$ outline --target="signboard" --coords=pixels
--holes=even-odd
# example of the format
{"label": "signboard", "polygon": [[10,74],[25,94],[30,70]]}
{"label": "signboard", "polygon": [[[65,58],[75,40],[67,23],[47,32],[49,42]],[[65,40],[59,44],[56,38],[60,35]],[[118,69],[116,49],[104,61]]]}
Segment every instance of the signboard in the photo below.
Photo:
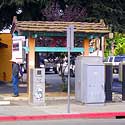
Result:
{"label": "signboard", "polygon": [[13,39],[12,52],[12,57],[16,58],[18,63],[23,63],[23,51],[22,46],[23,48],[23,42],[25,41],[25,37],[23,36],[14,36]]}
{"label": "signboard", "polygon": [[19,42],[15,43],[13,43],[13,47],[12,50],[15,51],[19,51]]}
{"label": "signboard", "polygon": [[70,49],[74,48],[74,27],[75,26],[71,25],[67,28],[67,48],[72,48]]}

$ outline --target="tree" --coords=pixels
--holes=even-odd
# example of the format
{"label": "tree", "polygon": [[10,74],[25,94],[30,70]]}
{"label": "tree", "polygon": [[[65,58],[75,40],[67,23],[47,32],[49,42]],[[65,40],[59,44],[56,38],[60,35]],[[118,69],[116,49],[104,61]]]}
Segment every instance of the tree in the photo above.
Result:
{"label": "tree", "polygon": [[59,1],[54,0],[51,2],[50,3],[45,9],[44,8],[42,12],[45,18],[45,20],[52,21],[77,21],[75,22],[79,21],[83,21],[83,18],[85,18],[87,14],[86,9],[86,8],[81,6],[81,5],[78,4],[77,6],[71,5],[73,4],[69,5],[65,3],[61,4],[61,2],[59,5]]}
{"label": "tree", "polygon": [[115,51],[114,55],[125,55],[125,43],[122,44],[118,43],[115,49]]}
{"label": "tree", "polygon": [[104,56],[107,57],[110,55],[112,55],[112,51],[110,50],[112,50],[112,46],[113,40],[108,38],[106,40],[106,46],[105,44],[106,47],[104,52]]}
{"label": "tree", "polygon": [[[121,55],[125,54],[125,34],[119,33],[115,32],[117,33],[114,33],[114,38],[112,39],[108,39],[110,38],[106,39],[106,43],[105,56],[106,57],[110,55]],[[112,53],[112,46],[114,49],[114,53]]]}
{"label": "tree", "polygon": [[109,27],[111,27],[113,32],[116,31],[121,32],[125,32],[125,23],[124,25],[125,17],[125,10],[124,12],[125,1],[123,0],[93,0],[91,4],[90,3],[88,8],[91,8],[86,10],[89,10],[88,16],[89,15],[88,19],[90,19],[90,20],[95,18],[96,16],[96,20],[100,19],[100,18],[104,19],[107,24],[111,26]]}
{"label": "tree", "polygon": [[116,42],[114,42],[115,46],[115,50],[114,55],[121,55],[125,54],[125,34],[117,33],[115,33],[114,41]]}
{"label": "tree", "polygon": [[[89,0],[85,1],[81,0],[62,0],[62,2],[59,2],[59,0],[53,0],[50,5],[47,6],[44,10],[44,16],[45,16],[47,20],[55,20],[72,21],[82,21],[93,22],[97,22],[101,19],[105,19],[104,20],[110,27],[113,33],[115,31],[121,32],[125,32],[125,27],[124,23],[125,15],[124,7],[125,5],[125,1],[123,0]],[[61,9],[61,14],[60,12]]]}
{"label": "tree", "polygon": [[[18,20],[53,20],[72,21],[81,21],[96,22],[100,20],[100,19],[104,19],[107,24],[112,28],[112,31],[123,32],[125,32],[125,23],[124,25],[125,19],[125,10],[124,5],[125,7],[125,1],[123,0],[85,0],[87,1],[81,0],[1,0],[0,3],[0,20],[1,18],[0,25],[0,29],[4,27],[8,27],[12,22],[12,20],[13,16],[17,16]],[[20,9],[20,13],[19,11]]]}
{"label": "tree", "polygon": [[40,17],[42,17],[41,12],[41,8],[46,4],[46,0],[1,0],[0,3],[0,29],[7,28],[12,24],[13,15],[14,16],[18,16],[16,17],[20,20],[39,20],[43,19]]}

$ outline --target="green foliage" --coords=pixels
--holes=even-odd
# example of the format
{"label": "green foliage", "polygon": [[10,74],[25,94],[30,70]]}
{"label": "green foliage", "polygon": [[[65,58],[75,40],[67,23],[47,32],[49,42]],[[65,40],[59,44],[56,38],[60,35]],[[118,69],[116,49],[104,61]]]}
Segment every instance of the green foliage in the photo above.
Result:
{"label": "green foliage", "polygon": [[122,43],[118,43],[115,49],[115,51],[114,55],[125,55],[125,43],[121,44]]}
{"label": "green foliage", "polygon": [[116,46],[119,42],[121,44],[125,43],[125,34],[119,33],[115,33],[114,35],[115,35],[114,39]]}
{"label": "green foliage", "polygon": [[114,55],[120,55],[125,54],[125,34],[117,33],[115,33],[114,42],[115,40],[115,51]]}
{"label": "green foliage", "polygon": [[91,20],[97,20],[104,19],[106,23],[110,26],[113,32],[116,31],[121,32],[125,32],[125,27],[124,22],[125,16],[124,12],[123,8],[124,10],[125,1],[123,0],[114,0],[116,1],[112,0],[113,1],[109,0],[93,0],[92,2],[91,0],[91,4],[90,2],[87,11],[88,9],[88,19]]}
{"label": "green foliage", "polygon": [[112,54],[111,51],[111,49],[114,43],[114,55],[121,55],[125,54],[125,34],[120,33],[116,32],[115,34],[114,32],[114,38],[112,39],[108,39],[110,38],[106,39],[106,47],[104,55],[105,53],[105,57],[106,57]]}
{"label": "green foliage", "polygon": [[106,47],[104,52],[104,56],[107,57],[110,55],[111,55],[111,49],[113,41],[113,39],[111,39],[107,38],[106,41]]}
{"label": "green foliage", "polygon": [[106,49],[104,52],[104,57],[108,57],[110,55],[110,51]]}

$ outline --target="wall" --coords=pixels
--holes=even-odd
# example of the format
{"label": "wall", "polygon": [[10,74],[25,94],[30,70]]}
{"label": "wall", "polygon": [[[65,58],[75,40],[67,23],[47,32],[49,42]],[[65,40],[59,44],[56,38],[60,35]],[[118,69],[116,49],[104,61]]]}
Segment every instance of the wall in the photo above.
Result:
{"label": "wall", "polygon": [[0,48],[0,80],[3,81],[7,81],[7,82],[11,81],[11,77],[12,67],[12,63],[9,61],[12,57],[12,37],[10,33],[0,33],[0,37],[1,41],[0,42],[8,45],[8,48]]}

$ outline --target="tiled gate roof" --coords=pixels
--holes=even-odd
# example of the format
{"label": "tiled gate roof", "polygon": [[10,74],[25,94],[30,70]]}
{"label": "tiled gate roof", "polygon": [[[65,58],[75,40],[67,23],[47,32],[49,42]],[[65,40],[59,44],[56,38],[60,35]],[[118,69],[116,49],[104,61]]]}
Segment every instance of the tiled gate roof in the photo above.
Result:
{"label": "tiled gate roof", "polygon": [[55,21],[49,22],[51,21],[17,21],[15,24],[16,29],[21,31],[38,32],[66,32],[66,28],[70,25],[74,25],[75,29],[75,32],[93,33],[108,33],[110,32],[108,26],[107,27],[102,19],[101,21],[97,23],[93,22],[94,23],[82,22],[67,22]]}

